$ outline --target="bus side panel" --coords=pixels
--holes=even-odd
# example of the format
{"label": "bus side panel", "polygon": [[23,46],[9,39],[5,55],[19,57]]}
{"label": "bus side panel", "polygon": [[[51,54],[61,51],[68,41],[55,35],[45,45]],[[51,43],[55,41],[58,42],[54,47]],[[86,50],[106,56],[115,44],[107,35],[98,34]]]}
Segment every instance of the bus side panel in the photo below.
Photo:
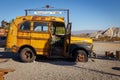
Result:
{"label": "bus side panel", "polygon": [[50,34],[48,33],[34,32],[32,32],[31,35],[31,46],[33,46],[37,52],[37,54],[42,55],[48,55],[48,52],[50,51],[48,51],[50,47],[49,43],[51,42],[49,42],[50,38]]}

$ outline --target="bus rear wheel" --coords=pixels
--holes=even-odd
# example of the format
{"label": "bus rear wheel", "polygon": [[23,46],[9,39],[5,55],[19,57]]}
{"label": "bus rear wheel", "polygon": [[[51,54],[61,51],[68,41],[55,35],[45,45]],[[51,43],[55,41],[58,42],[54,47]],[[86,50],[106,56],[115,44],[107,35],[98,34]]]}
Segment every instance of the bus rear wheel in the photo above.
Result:
{"label": "bus rear wheel", "polygon": [[36,57],[35,53],[33,52],[34,51],[29,48],[23,48],[20,52],[20,57],[21,61],[26,62],[31,62],[35,61]]}

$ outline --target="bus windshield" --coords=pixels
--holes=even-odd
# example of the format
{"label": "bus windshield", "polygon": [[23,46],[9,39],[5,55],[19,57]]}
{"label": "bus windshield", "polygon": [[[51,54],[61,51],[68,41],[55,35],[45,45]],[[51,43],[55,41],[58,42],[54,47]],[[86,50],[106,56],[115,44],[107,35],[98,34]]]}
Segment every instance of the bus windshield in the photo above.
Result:
{"label": "bus windshield", "polygon": [[61,22],[53,22],[52,30],[52,34],[55,35],[64,35],[65,33],[65,24]]}

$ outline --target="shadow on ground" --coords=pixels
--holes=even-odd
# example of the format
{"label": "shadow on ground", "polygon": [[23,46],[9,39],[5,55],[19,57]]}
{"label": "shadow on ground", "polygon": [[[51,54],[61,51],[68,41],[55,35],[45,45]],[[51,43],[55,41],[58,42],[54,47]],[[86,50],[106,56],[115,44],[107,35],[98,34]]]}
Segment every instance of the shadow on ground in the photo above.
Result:
{"label": "shadow on ground", "polygon": [[107,60],[117,61],[118,60],[114,57],[105,57],[105,55],[97,55],[97,57],[92,59],[96,59]]}
{"label": "shadow on ground", "polygon": [[84,67],[75,66],[73,67],[79,68],[85,70],[87,70],[99,73],[108,75],[120,77],[120,75],[118,74],[116,74],[105,72],[97,70],[84,68]]}
{"label": "shadow on ground", "polygon": [[[36,61],[38,62],[51,63],[49,64],[59,65],[66,66],[75,65],[76,63],[72,61],[72,59],[56,58],[47,58],[43,56],[37,56]],[[17,62],[20,62],[25,63],[21,61],[18,54],[13,53],[9,52],[0,52],[0,60],[1,58],[0,63],[6,62],[10,59],[11,59]]]}
{"label": "shadow on ground", "polygon": [[[41,62],[48,63],[56,65],[69,66],[75,65],[77,63],[75,62],[71,59],[59,58],[48,58],[41,56],[37,56],[36,60],[37,62]],[[0,63],[3,62],[7,62],[9,58],[10,59],[11,59],[18,62],[22,62],[23,63],[20,59],[18,54],[7,52],[0,52],[0,59],[4,59],[5,60],[1,60]],[[111,60],[116,61],[116,59],[114,58],[106,58],[106,57],[102,55],[98,55],[97,58],[90,58],[94,63],[95,61],[95,59],[107,60]],[[113,67],[113,69],[114,69],[114,68]],[[116,69],[116,68],[115,67],[115,69]]]}
{"label": "shadow on ground", "polygon": [[71,66],[76,64],[76,62],[75,62],[70,58],[65,59],[67,58],[47,58],[43,56],[37,56],[37,57],[36,61],[39,62],[50,63],[51,64],[65,66]]}
{"label": "shadow on ground", "polygon": [[[3,63],[5,59],[7,61],[7,59],[13,59],[14,61],[21,62],[19,57],[18,54],[7,52],[0,52],[0,59],[4,59],[3,61]],[[1,62],[2,62],[2,61],[1,60]]]}
{"label": "shadow on ground", "polygon": [[120,67],[112,67],[113,70],[117,70],[120,71]]}

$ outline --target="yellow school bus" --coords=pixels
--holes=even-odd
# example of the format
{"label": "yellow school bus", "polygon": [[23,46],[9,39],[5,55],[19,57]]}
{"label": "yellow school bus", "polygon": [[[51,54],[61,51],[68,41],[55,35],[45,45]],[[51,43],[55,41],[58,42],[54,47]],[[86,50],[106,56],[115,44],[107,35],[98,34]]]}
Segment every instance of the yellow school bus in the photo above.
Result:
{"label": "yellow school bus", "polygon": [[[48,57],[60,57],[69,58],[73,58],[74,61],[81,62],[86,62],[88,61],[88,57],[91,56],[92,51],[93,47],[92,43],[92,39],[84,39],[80,40],[80,38],[72,37],[71,36],[71,23],[68,21],[67,25],[63,17],[49,16],[42,16],[34,15],[30,16],[28,15],[24,15],[26,16],[15,17],[17,18],[13,20],[8,31],[7,39],[6,44],[6,50],[12,52],[17,53],[19,54],[22,61],[27,62],[31,62],[35,60],[36,59],[36,55],[42,55]],[[85,42],[80,42],[83,41]]]}

